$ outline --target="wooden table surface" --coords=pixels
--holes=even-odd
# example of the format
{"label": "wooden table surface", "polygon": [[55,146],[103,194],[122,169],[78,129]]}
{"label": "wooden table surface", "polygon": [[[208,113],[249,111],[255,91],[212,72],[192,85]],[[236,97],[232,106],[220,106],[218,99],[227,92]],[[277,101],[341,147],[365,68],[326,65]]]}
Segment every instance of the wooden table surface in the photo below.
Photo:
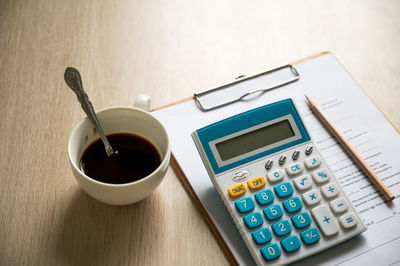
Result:
{"label": "wooden table surface", "polygon": [[74,95],[64,82],[63,75],[66,66],[76,66],[82,74],[84,86],[96,109],[118,105],[131,106],[139,93],[152,96],[152,107],[159,107],[189,96],[195,92],[232,79],[240,74],[252,73],[290,62],[323,51],[331,51],[396,127],[400,127],[400,2],[396,0],[380,1],[114,1],[22,1],[0,0],[0,265],[228,265],[227,260],[198,212],[171,169],[158,189],[147,199],[137,204],[123,207],[108,206],[92,199],[81,190],[71,172],[67,155],[67,141],[72,128],[84,115]]}

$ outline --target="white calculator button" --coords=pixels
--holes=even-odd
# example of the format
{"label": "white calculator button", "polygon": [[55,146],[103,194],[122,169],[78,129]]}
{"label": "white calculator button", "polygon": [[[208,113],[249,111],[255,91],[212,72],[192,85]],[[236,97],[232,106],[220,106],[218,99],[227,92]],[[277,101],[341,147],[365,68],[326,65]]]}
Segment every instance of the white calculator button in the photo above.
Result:
{"label": "white calculator button", "polygon": [[332,198],[338,195],[339,194],[339,190],[336,184],[337,183],[329,183],[321,188],[321,191],[324,197],[328,199]]}
{"label": "white calculator button", "polygon": [[309,206],[311,206],[317,204],[321,201],[321,195],[319,191],[315,189],[314,189],[307,192],[302,195],[304,202]]}
{"label": "white calculator button", "polygon": [[298,162],[293,164],[292,164],[286,167],[286,172],[289,173],[287,174],[291,176],[301,173],[303,171],[303,167],[302,163]]}
{"label": "white calculator button", "polygon": [[317,170],[312,173],[312,176],[315,182],[319,184],[325,183],[326,182],[330,179],[330,175],[327,168],[322,168],[318,170]]}
{"label": "white calculator button", "polygon": [[281,169],[277,169],[279,170],[272,171],[271,173],[267,174],[267,177],[270,182],[276,182],[282,180],[284,177],[284,171]]}
{"label": "white calculator button", "polygon": [[357,224],[357,219],[354,213],[350,212],[340,217],[339,220],[340,223],[343,228],[346,229],[353,227]]}
{"label": "white calculator button", "polygon": [[321,163],[321,158],[319,156],[316,156],[309,158],[304,161],[305,166],[309,169],[312,169],[318,167]]}
{"label": "white calculator button", "polygon": [[313,216],[320,228],[322,232],[325,236],[331,236],[335,234],[339,231],[339,227],[335,218],[326,204],[323,205],[319,206],[311,210],[311,212]]}
{"label": "white calculator button", "polygon": [[343,197],[341,197],[337,199],[330,202],[330,206],[333,212],[336,213],[341,213],[347,210],[348,209],[348,205],[346,201]]}
{"label": "white calculator button", "polygon": [[301,176],[294,179],[293,182],[295,186],[298,190],[303,191],[309,189],[312,185],[312,181],[310,176]]}

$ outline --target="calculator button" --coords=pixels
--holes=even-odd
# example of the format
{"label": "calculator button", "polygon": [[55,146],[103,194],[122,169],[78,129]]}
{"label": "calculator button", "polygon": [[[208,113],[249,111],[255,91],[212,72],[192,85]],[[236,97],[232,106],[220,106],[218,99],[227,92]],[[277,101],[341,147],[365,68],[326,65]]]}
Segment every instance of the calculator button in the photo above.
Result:
{"label": "calculator button", "polygon": [[309,206],[311,206],[317,204],[321,201],[321,195],[319,191],[315,189],[313,189],[303,194],[302,197],[305,203]]}
{"label": "calculator button", "polygon": [[262,205],[266,205],[274,201],[275,198],[274,195],[270,189],[268,189],[263,191],[262,191],[256,194],[255,193],[255,198],[258,203],[258,204]]}
{"label": "calculator button", "polygon": [[339,231],[339,227],[333,215],[327,205],[321,205],[311,210],[312,215],[316,221],[320,228],[322,232],[325,236],[330,236],[335,234]]}
{"label": "calculator button", "polygon": [[235,182],[239,183],[247,179],[250,175],[250,173],[248,171],[244,170],[240,170],[235,172],[232,174],[232,180]]}
{"label": "calculator button", "polygon": [[283,214],[282,208],[277,204],[275,204],[263,210],[264,214],[269,221],[272,221],[281,218]]}
{"label": "calculator button", "polygon": [[335,183],[331,183],[326,185],[321,188],[321,191],[324,197],[328,199],[332,198],[338,195],[339,194],[339,190],[336,184]]}
{"label": "calculator button", "polygon": [[260,177],[255,178],[247,182],[247,183],[249,187],[249,189],[253,190],[258,189],[262,187],[266,184],[266,182],[264,178],[265,177],[260,176]]}
{"label": "calculator button", "polygon": [[327,169],[326,168],[322,168],[318,170],[313,172],[312,175],[313,178],[316,183],[321,184],[327,182],[330,178],[330,174],[329,174]]}
{"label": "calculator button", "polygon": [[275,182],[282,180],[284,177],[284,171],[280,169],[279,169],[277,170],[276,170],[272,172],[267,175],[268,180],[272,183]]}
{"label": "calculator button", "polygon": [[319,230],[318,232],[317,228],[311,228],[306,230],[302,232],[301,232],[300,236],[305,245],[309,245],[313,244],[319,241],[320,237]]}
{"label": "calculator button", "polygon": [[228,193],[231,198],[237,197],[244,194],[246,191],[247,190],[244,184],[242,183],[237,185],[236,185],[228,189]]}
{"label": "calculator button", "polygon": [[313,147],[314,146],[310,145],[306,147],[305,153],[306,155],[310,155],[311,154],[313,150]]}
{"label": "calculator button", "polygon": [[330,206],[331,208],[334,213],[341,213],[347,210],[348,209],[348,205],[346,201],[342,196],[341,198],[339,198],[330,202]]}
{"label": "calculator button", "polygon": [[298,190],[303,191],[308,189],[311,188],[312,184],[312,181],[310,176],[302,176],[294,179],[293,182],[295,186]]}
{"label": "calculator button", "polygon": [[279,165],[283,165],[286,161],[287,157],[284,155],[282,155],[279,159],[278,161]]}
{"label": "calculator button", "polygon": [[293,188],[291,184],[292,183],[286,182],[281,184],[280,184],[274,187],[274,190],[278,197],[282,198],[287,197],[293,194]]}
{"label": "calculator button", "polygon": [[292,159],[295,160],[297,160],[298,159],[300,155],[300,151],[299,150],[295,150],[292,155]]}
{"label": "calculator button", "polygon": [[275,235],[279,236],[283,236],[289,234],[292,230],[292,228],[288,220],[284,220],[277,222],[272,225],[272,229],[275,234]]}
{"label": "calculator button", "polygon": [[288,253],[293,252],[299,249],[301,245],[299,238],[295,235],[288,237],[282,240],[281,241],[281,245],[284,250],[284,251]]}
{"label": "calculator button", "polygon": [[272,160],[268,160],[265,165],[266,170],[267,170],[271,169],[273,165],[273,161]]}
{"label": "calculator button", "polygon": [[272,239],[272,235],[270,229],[268,228],[264,228],[257,230],[252,233],[252,237],[255,243],[259,245],[264,244],[268,242]]}
{"label": "calculator button", "polygon": [[357,219],[354,213],[350,212],[340,217],[339,220],[340,225],[345,229],[347,229],[353,227],[357,224]]}
{"label": "calculator button", "polygon": [[303,170],[303,166],[301,162],[297,162],[297,163],[292,164],[286,167],[286,170],[287,174],[291,176],[296,175],[302,172]]}
{"label": "calculator button", "polygon": [[318,167],[321,163],[321,158],[319,156],[316,156],[309,158],[304,161],[305,166],[309,169],[312,169]]}
{"label": "calculator button", "polygon": [[311,218],[308,212],[302,212],[292,217],[291,219],[294,226],[299,229],[307,227],[311,222]]}
{"label": "calculator button", "polygon": [[257,227],[263,224],[264,221],[262,216],[259,212],[255,212],[255,213],[250,214],[244,217],[243,218],[244,222],[249,229],[252,229]]}
{"label": "calculator button", "polygon": [[252,198],[251,197],[248,197],[241,199],[235,202],[235,206],[239,213],[245,213],[250,211],[254,209],[255,208],[255,204]]}
{"label": "calculator button", "polygon": [[302,208],[302,203],[299,197],[295,197],[290,199],[289,199],[285,201],[282,203],[284,208],[288,213],[292,213],[296,212]]}
{"label": "calculator button", "polygon": [[281,255],[281,251],[277,243],[273,243],[261,248],[261,250],[260,251],[263,257],[266,261],[270,261],[275,259],[279,257]]}

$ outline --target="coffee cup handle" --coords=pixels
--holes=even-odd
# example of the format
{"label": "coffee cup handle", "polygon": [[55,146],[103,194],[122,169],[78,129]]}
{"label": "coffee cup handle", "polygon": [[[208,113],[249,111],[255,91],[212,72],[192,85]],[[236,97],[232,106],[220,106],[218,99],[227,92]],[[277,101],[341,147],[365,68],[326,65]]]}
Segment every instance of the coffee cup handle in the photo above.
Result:
{"label": "coffee cup handle", "polygon": [[149,112],[151,107],[151,97],[147,95],[138,95],[135,101],[134,106],[135,107],[143,110]]}

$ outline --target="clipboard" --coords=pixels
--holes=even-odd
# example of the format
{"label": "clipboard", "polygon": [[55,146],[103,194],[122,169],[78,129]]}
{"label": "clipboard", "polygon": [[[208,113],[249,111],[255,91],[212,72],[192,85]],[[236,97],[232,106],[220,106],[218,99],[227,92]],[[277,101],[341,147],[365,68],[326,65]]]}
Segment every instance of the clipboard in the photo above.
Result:
{"label": "clipboard", "polygon": [[[169,123],[168,115],[163,112],[170,108],[176,108],[177,106],[190,105],[189,110],[196,108],[196,115],[193,119],[204,116],[212,117],[215,116],[214,120],[217,121],[225,117],[230,116],[243,111],[254,108],[258,105],[263,104],[276,100],[276,95],[279,95],[280,88],[284,88],[293,87],[294,90],[298,81],[307,82],[310,77],[306,75],[302,76],[303,71],[298,71],[297,66],[307,63],[312,65],[313,62],[326,60],[335,61],[336,67],[341,71],[340,75],[346,76],[346,80],[359,89],[361,88],[351,77],[332,54],[328,52],[324,52],[298,60],[278,68],[261,72],[250,76],[241,76],[237,79],[214,88],[194,94],[193,96],[156,109],[152,109],[153,114],[163,122]],[[231,265],[248,264],[254,263],[244,244],[236,241],[241,241],[240,235],[236,232],[235,242],[226,239],[226,232],[221,232],[221,227],[216,224],[215,218],[206,205],[204,201],[204,195],[199,195],[196,185],[187,175],[182,166],[182,161],[174,152],[174,146],[172,146],[171,166],[189,196],[200,212]],[[252,88],[245,88],[245,92],[241,91],[236,92],[237,95],[227,97],[229,98],[221,101],[218,97],[212,104],[207,106],[202,102],[200,98],[205,97],[209,94],[213,96],[217,93],[223,93],[224,90],[229,90],[234,86],[248,82],[261,76],[269,76],[271,73],[287,69],[291,77],[275,82],[265,87],[257,85]],[[386,122],[400,134],[400,131],[385,117]],[[218,192],[214,191],[215,195],[209,192],[213,199],[219,199]],[[218,204],[225,210],[227,218],[230,218],[221,200]],[[232,220],[228,231],[236,231]],[[272,89],[275,98],[267,97]],[[324,71],[330,71],[330,66]],[[203,124],[198,124],[199,129]],[[207,173],[203,178],[208,178]],[[223,109],[225,113],[221,115]],[[191,138],[189,134],[186,138]],[[268,101],[265,103],[262,99]],[[374,104],[371,105],[376,108]],[[241,254],[238,255],[239,250]]]}

